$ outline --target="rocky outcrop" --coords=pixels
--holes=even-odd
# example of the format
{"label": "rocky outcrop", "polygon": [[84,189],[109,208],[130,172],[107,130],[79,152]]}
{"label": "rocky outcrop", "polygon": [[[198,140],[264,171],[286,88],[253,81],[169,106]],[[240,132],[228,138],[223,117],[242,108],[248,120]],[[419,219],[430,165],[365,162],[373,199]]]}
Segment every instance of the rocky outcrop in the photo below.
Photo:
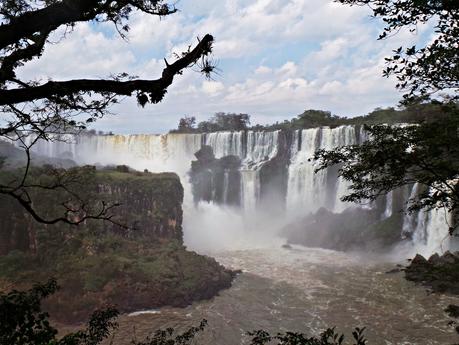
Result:
{"label": "rocky outcrop", "polygon": [[[102,171],[96,173],[95,181],[98,197],[102,200],[106,200],[114,204],[119,204],[113,213],[117,215],[113,218],[118,224],[126,225],[129,229],[129,235],[136,236],[140,234],[153,239],[175,239],[181,242],[183,235],[182,226],[183,214],[182,210],[183,190],[179,177],[174,173],[165,173],[155,174],[147,172],[134,172]],[[104,230],[123,232],[116,224],[108,222],[102,222]]]}
{"label": "rocky outcrop", "polygon": [[216,159],[210,146],[204,145],[195,155],[197,159],[191,163],[190,177],[192,185],[194,202],[205,201],[213,201],[219,204],[236,205],[240,205],[241,195],[241,174],[239,170],[241,166],[241,161],[239,157],[231,155]]}
{"label": "rocky outcrop", "polygon": [[278,142],[276,155],[262,164],[259,170],[260,184],[260,207],[266,212],[272,214],[279,214],[284,211],[287,194],[288,174],[288,167],[290,160],[290,151],[292,139],[292,131],[280,131],[278,135]]}
{"label": "rocky outcrop", "polygon": [[405,275],[406,279],[423,285],[435,292],[455,294],[459,294],[459,252],[452,253],[448,251],[443,254],[444,255],[434,254],[428,259],[418,254],[411,261],[409,266],[405,270]]}
{"label": "rocky outcrop", "polygon": [[[165,173],[157,174],[126,171],[122,169],[99,171],[85,166],[78,175],[79,180],[78,184],[71,185],[72,191],[84,200],[95,213],[102,207],[102,202],[108,205],[118,205],[110,211],[113,222],[103,221],[89,221],[82,224],[78,227],[82,231],[89,229],[100,231],[109,231],[131,236],[142,235],[158,241],[171,239],[182,240],[182,211],[183,189],[178,176],[173,173]],[[37,234],[44,231],[70,233],[75,230],[70,226],[60,223],[53,225],[46,225],[38,223],[14,200],[6,196],[0,196],[0,214],[9,216],[0,218],[0,255],[6,254],[12,250],[30,251],[35,252],[40,245]],[[47,218],[59,217],[66,213],[61,205],[69,195],[58,190],[52,192],[39,189],[31,191],[34,207]],[[33,181],[47,185],[47,167],[35,169],[32,174]]]}
{"label": "rocky outcrop", "polygon": [[287,238],[290,243],[303,245],[311,247],[318,247],[342,251],[357,250],[371,251],[376,250],[386,250],[401,241],[402,216],[399,212],[384,220],[380,220],[380,213],[376,210],[369,210],[358,208],[350,208],[339,214],[334,213],[324,208],[320,208],[315,214],[311,214],[291,224],[283,229],[283,233]]}
{"label": "rocky outcrop", "polygon": [[[89,206],[97,208],[102,200],[107,204],[119,204],[112,212],[114,222],[88,221],[77,226],[71,226],[60,223],[52,226],[37,223],[17,204],[3,196],[0,200],[0,259],[0,290],[14,288],[23,289],[38,281],[45,281],[52,277],[56,278],[61,289],[46,301],[45,307],[59,322],[72,323],[86,321],[92,311],[110,304],[115,305],[122,313],[167,306],[183,307],[195,301],[213,297],[221,290],[231,286],[235,272],[226,269],[213,259],[187,250],[183,245],[182,212],[183,188],[177,175],[172,173],[156,174],[132,171],[127,166],[119,166],[113,169],[98,171],[93,167],[85,167],[75,171],[78,183],[69,185]],[[67,197],[60,192],[47,194],[40,190],[43,195],[33,194],[35,205],[44,217],[62,215],[61,201]],[[45,183],[49,178],[44,167],[32,169],[31,176],[36,183]]]}

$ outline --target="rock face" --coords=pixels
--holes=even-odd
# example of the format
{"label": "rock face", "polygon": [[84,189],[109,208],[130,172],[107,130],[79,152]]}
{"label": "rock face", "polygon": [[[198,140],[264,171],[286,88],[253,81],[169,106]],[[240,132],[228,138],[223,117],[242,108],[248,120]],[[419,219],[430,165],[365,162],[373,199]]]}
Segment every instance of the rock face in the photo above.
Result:
{"label": "rock face", "polygon": [[193,196],[195,202],[204,201],[213,201],[219,204],[236,205],[240,205],[241,195],[241,191],[240,187],[241,179],[241,174],[239,170],[241,166],[241,161],[239,157],[233,155],[229,155],[218,159],[215,158],[212,148],[210,146],[204,145],[199,151],[195,153],[197,160],[191,162],[190,176],[193,188]]}
{"label": "rock face", "polygon": [[279,211],[284,211],[287,196],[288,172],[288,166],[290,162],[290,153],[292,138],[292,131],[280,131],[278,135],[277,151],[275,156],[265,162],[261,166],[259,169],[260,181],[260,207],[266,212],[273,214],[279,214]]}
{"label": "rock face", "polygon": [[315,214],[312,214],[284,228],[283,231],[290,243],[299,244],[311,247],[318,247],[343,251],[354,250],[384,250],[400,242],[400,231],[402,224],[402,214],[396,213],[386,219],[380,220],[378,210],[369,210],[354,208],[348,209],[340,214],[333,213],[324,208],[320,208]]}
{"label": "rock face", "polygon": [[[45,309],[58,321],[66,323],[80,322],[87,319],[94,309],[101,308],[108,304],[115,305],[121,313],[166,306],[186,306],[194,301],[213,297],[221,290],[231,286],[236,273],[226,269],[213,259],[187,250],[183,245],[182,212],[183,188],[177,175],[172,173],[153,174],[146,172],[133,172],[126,167],[120,166],[113,170],[97,171],[92,167],[78,168],[79,179],[77,184],[71,186],[87,204],[97,210],[101,200],[109,204],[119,204],[113,211],[113,220],[117,223],[97,221],[88,221],[76,227],[60,223],[51,226],[37,223],[18,205],[5,197],[0,200],[0,278],[0,291],[29,288],[32,283],[55,277],[62,288],[45,302]],[[63,214],[61,203],[67,197],[61,193],[49,194],[40,189],[40,194],[34,195],[35,206],[45,217],[54,217]],[[32,170],[31,178],[37,183],[45,183],[49,177],[44,167]]]}
{"label": "rock face", "polygon": [[[89,228],[120,233],[130,236],[145,235],[150,238],[157,240],[174,239],[182,241],[182,213],[183,189],[178,176],[173,173],[164,173],[158,174],[134,172],[127,172],[120,170],[97,171],[86,168],[84,174],[88,174],[76,188],[79,195],[94,203],[91,207],[95,210],[102,206],[94,200],[102,200],[107,203],[120,205],[112,210],[114,223],[89,221],[79,226],[83,231]],[[39,245],[37,235],[41,230],[53,231],[57,229],[61,231],[70,231],[70,227],[62,224],[54,225],[45,225],[37,223],[27,212],[14,201],[0,195],[0,214],[9,216],[0,218],[0,255],[4,255],[13,250],[29,251],[36,252]],[[35,206],[43,214],[50,218],[63,215],[65,211],[59,207],[62,195],[41,192],[35,196]],[[34,179],[39,180],[46,178],[46,169],[38,171]],[[125,230],[124,225],[130,230]]]}
{"label": "rock face", "polygon": [[457,294],[459,294],[459,252],[452,253],[448,251],[442,255],[434,254],[428,260],[419,254],[414,257],[410,264],[405,270],[405,275],[406,279],[423,285],[430,288],[435,292]]}

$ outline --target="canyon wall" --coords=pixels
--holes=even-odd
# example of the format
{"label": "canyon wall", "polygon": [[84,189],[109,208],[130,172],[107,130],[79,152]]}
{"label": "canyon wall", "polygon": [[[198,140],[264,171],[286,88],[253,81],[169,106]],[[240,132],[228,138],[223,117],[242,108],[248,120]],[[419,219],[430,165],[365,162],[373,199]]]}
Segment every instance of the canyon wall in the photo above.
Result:
{"label": "canyon wall", "polygon": [[[105,221],[93,221],[89,220],[81,224],[78,231],[97,231],[117,233],[127,237],[142,236],[154,241],[176,240],[182,243],[183,236],[182,225],[183,214],[182,210],[183,190],[179,177],[173,173],[166,173],[130,172],[120,167],[116,170],[97,171],[90,167],[84,167],[77,174],[80,180],[77,184],[70,184],[70,189],[76,191],[95,215],[102,207],[102,200],[108,205],[118,205],[109,211],[107,215],[112,215],[113,222]],[[0,255],[6,254],[12,250],[16,250],[36,252],[39,245],[39,234],[45,230],[51,233],[57,231],[71,235],[77,228],[61,223],[54,225],[47,225],[36,222],[28,212],[13,200],[6,196],[0,196],[0,230]],[[69,194],[61,193],[58,188],[55,192],[40,189],[36,189],[31,192],[34,207],[44,219],[51,219],[65,215],[65,210],[61,205]],[[46,184],[47,172],[46,168],[37,168],[32,171],[33,180],[28,182]],[[83,214],[76,214],[72,216],[77,220]]]}

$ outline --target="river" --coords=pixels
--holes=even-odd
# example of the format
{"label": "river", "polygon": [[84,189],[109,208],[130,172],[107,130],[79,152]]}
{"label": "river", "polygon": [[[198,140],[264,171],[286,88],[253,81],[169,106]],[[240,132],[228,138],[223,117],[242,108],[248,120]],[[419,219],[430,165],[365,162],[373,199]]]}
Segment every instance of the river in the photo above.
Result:
{"label": "river", "polygon": [[459,304],[459,298],[429,293],[423,288],[405,280],[402,273],[386,273],[396,265],[380,258],[295,246],[290,250],[277,245],[272,245],[261,248],[224,251],[211,254],[221,263],[227,267],[244,270],[235,280],[232,287],[211,300],[197,303],[185,308],[166,308],[123,316],[119,319],[120,327],[114,338],[114,344],[128,344],[132,336],[142,339],[156,329],[170,327],[182,330],[189,326],[198,324],[201,319],[208,319],[208,327],[196,339],[197,344],[248,344],[250,339],[245,333],[250,330],[263,329],[273,332],[291,330],[316,335],[329,326],[336,326],[337,330],[346,334],[346,339],[350,340],[350,331],[355,327],[366,327],[366,335],[370,344],[451,344],[459,340],[453,328],[447,324],[451,319],[442,311],[451,303]]}

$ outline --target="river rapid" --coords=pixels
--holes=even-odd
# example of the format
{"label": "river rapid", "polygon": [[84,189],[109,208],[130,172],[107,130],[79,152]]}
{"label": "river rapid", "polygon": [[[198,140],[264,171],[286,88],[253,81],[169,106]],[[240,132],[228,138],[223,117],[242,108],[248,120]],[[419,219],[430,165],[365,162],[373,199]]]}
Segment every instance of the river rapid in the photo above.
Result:
{"label": "river rapid", "polygon": [[250,249],[222,251],[210,254],[225,266],[244,271],[235,280],[232,287],[211,300],[197,303],[185,308],[165,308],[122,316],[119,320],[120,326],[113,339],[114,344],[129,344],[131,338],[142,339],[156,329],[172,327],[181,331],[203,319],[209,320],[206,330],[197,336],[196,344],[248,344],[250,339],[245,333],[250,330],[264,329],[275,333],[279,331],[300,331],[314,336],[330,326],[336,326],[337,330],[346,334],[346,339],[350,340],[350,333],[354,327],[366,327],[366,335],[370,344],[451,344],[459,340],[452,326],[447,323],[452,320],[442,311],[450,304],[459,304],[459,298],[429,293],[423,288],[405,280],[402,273],[386,273],[395,267],[395,263],[384,259],[327,250],[294,246],[290,250],[277,243]]}

